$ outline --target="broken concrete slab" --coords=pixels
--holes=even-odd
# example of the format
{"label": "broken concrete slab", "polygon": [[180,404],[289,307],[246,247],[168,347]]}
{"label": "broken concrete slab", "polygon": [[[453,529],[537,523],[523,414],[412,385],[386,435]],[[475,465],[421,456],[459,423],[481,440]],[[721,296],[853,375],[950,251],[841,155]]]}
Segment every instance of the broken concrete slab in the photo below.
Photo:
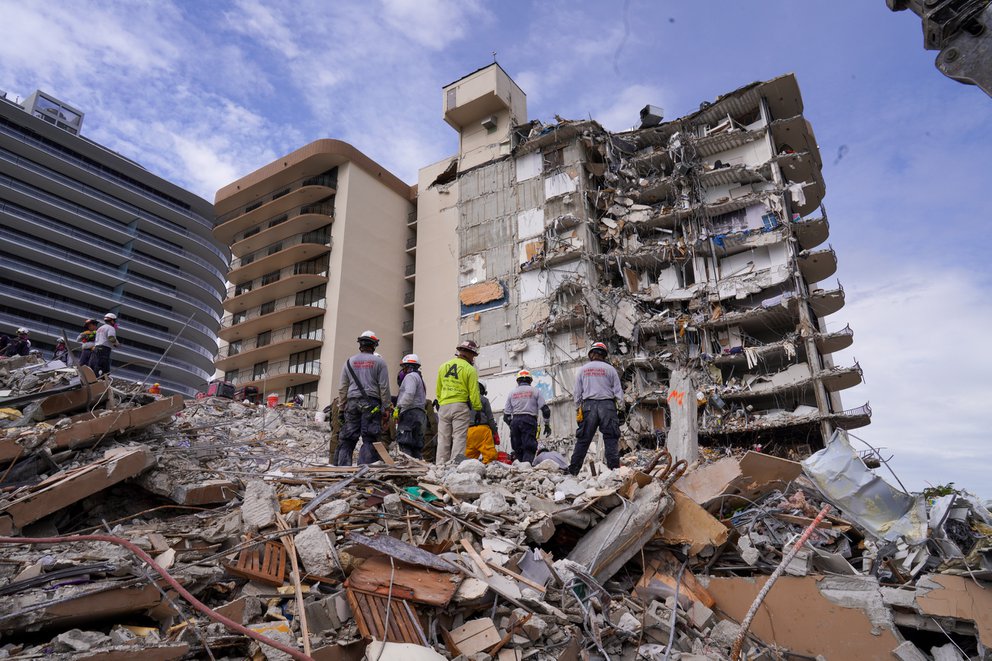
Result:
{"label": "broken concrete slab", "polygon": [[916,609],[923,614],[933,617],[946,617],[974,622],[977,628],[980,642],[987,648],[992,648],[992,588],[981,586],[968,577],[945,575],[931,575],[923,578],[917,584],[918,591],[915,600]]}
{"label": "broken concrete slab", "polygon": [[662,484],[653,481],[639,490],[630,505],[615,508],[583,537],[568,555],[567,559],[584,566],[601,584],[612,577],[621,566],[636,555],[648,540],[656,534],[663,520],[674,504],[672,498],[666,494]]}
{"label": "broken concrete slab", "polygon": [[252,480],[247,483],[241,510],[243,524],[249,528],[262,529],[275,525],[278,506],[274,487],[263,480]]}
{"label": "broken concrete slab", "polygon": [[140,407],[115,409],[98,414],[86,413],[70,418],[70,425],[56,432],[52,440],[53,449],[59,450],[81,447],[95,442],[111,434],[142,429],[148,426],[168,419],[186,407],[182,396],[176,395]]}
{"label": "broken concrete slab", "polygon": [[318,576],[330,576],[334,571],[334,564],[333,559],[334,549],[326,533],[318,525],[310,525],[294,537],[294,543],[304,569],[308,574]]}
{"label": "broken concrete slab", "polygon": [[147,446],[134,446],[127,448],[115,448],[106,451],[102,459],[80,467],[64,471],[28,489],[27,493],[0,508],[0,519],[7,519],[13,528],[19,529],[44,517],[122,481],[140,474],[155,464],[155,456]]}

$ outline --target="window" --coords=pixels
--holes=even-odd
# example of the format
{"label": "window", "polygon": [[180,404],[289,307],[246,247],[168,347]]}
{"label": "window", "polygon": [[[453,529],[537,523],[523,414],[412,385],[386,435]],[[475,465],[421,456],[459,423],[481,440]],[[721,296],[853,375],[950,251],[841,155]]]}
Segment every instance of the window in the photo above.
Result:
{"label": "window", "polygon": [[255,253],[251,253],[241,258],[240,262],[240,266],[244,266],[250,264],[255,261],[256,255]]}
{"label": "window", "polygon": [[253,283],[250,281],[236,285],[235,290],[235,296],[248,292],[252,290]]}
{"label": "window", "polygon": [[777,216],[773,213],[768,213],[761,216],[763,224],[765,230],[769,230],[773,229],[779,225],[779,221]]}
{"label": "window", "polygon": [[275,309],[275,301],[270,301],[261,305],[259,309],[259,314],[262,315],[273,313]]}
{"label": "window", "polygon": [[258,200],[257,202],[247,205],[245,209],[244,213],[247,213],[256,209],[262,206],[263,202]]}
{"label": "window", "polygon": [[262,361],[264,362],[256,363],[253,367],[253,380],[263,379],[266,375],[268,362],[266,361]]}
{"label": "window", "polygon": [[303,321],[297,322],[293,324],[292,334],[293,338],[318,340],[322,340],[323,316],[321,315]]}
{"label": "window", "polygon": [[233,356],[241,353],[242,349],[242,340],[237,340],[231,342],[228,347],[228,356]]}
{"label": "window", "polygon": [[561,168],[564,164],[564,147],[543,153],[543,170],[546,172]]}
{"label": "window", "polygon": [[260,233],[260,227],[255,227],[245,231],[241,239],[245,239]]}
{"label": "window", "polygon": [[294,275],[305,274],[311,274],[324,275],[327,269],[329,262],[329,255],[323,255],[323,256],[295,264]]}
{"label": "window", "polygon": [[261,281],[261,285],[264,286],[275,282],[280,279],[280,271],[277,270],[266,274],[262,276]]}
{"label": "window", "polygon": [[265,331],[258,334],[256,338],[256,347],[262,347],[270,344],[271,340],[271,331]]}
{"label": "window", "polygon": [[271,199],[274,200],[286,195],[290,192],[290,188],[286,188],[273,194]]}
{"label": "window", "polygon": [[310,383],[288,387],[285,392],[285,401],[291,401],[297,395],[304,395],[304,402],[303,406],[307,408],[317,408],[317,390],[318,382],[315,381]]}
{"label": "window", "polygon": [[230,382],[236,382],[238,378],[239,370],[235,369],[236,370],[231,370],[225,371],[224,380]]}
{"label": "window", "polygon": [[284,214],[269,221],[268,226],[266,227],[270,228],[274,227],[288,220],[288,214]]}
{"label": "window", "polygon": [[234,325],[242,323],[246,320],[247,316],[247,311],[240,311],[232,315],[232,320],[231,324]]}
{"label": "window", "polygon": [[272,245],[268,247],[267,251],[267,255],[272,255],[282,250],[282,243],[280,242]]}
{"label": "window", "polygon": [[304,306],[325,307],[325,299],[326,285],[321,285],[296,293],[295,306]]}
{"label": "window", "polygon": [[456,92],[457,88],[454,87],[446,91],[446,109],[450,110],[456,107]]}
{"label": "window", "polygon": [[289,360],[289,372],[293,373],[312,374],[319,374],[319,361],[320,349],[316,348],[307,351],[291,354]]}

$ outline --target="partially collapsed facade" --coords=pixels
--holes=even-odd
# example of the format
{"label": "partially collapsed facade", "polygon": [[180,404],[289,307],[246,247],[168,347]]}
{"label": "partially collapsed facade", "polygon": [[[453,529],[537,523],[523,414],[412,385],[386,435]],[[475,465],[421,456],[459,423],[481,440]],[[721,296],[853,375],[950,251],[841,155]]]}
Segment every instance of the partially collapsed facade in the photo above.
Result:
{"label": "partially collapsed facade", "polygon": [[[483,348],[476,364],[498,410],[521,368],[527,367],[553,407],[553,427],[567,435],[574,424],[573,375],[593,341],[606,341],[621,372],[629,411],[624,437],[628,445],[669,443],[680,455],[694,456],[694,443],[749,444],[783,443],[804,453],[821,446],[834,427],[855,428],[869,423],[869,406],[844,410],[839,393],[862,382],[859,365],[836,366],[831,355],[853,343],[851,328],[829,329],[824,318],[843,308],[844,289],[828,282],[838,263],[829,244],[820,155],[793,75],[742,87],[675,121],[663,122],[659,111],[647,106],[639,129],[613,134],[594,121],[527,122],[524,94],[496,63],[444,88],[445,120],[460,132],[460,155],[424,169],[420,179],[418,264],[457,270],[457,308],[439,298],[424,323],[459,328],[443,343],[422,342],[420,298],[415,311],[416,350],[434,360],[447,355],[456,340],[473,339]],[[428,221],[441,231],[433,242],[427,241]],[[457,239],[442,230],[457,227]]]}

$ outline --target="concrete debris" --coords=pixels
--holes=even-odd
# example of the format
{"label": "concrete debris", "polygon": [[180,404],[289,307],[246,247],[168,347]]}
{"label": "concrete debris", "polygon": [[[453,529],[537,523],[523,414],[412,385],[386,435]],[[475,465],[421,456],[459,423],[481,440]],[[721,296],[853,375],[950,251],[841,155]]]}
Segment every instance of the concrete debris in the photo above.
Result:
{"label": "concrete debris", "polygon": [[[557,466],[464,462],[436,467],[391,450],[393,462],[339,468],[325,463],[328,430],[304,410],[270,409],[216,397],[183,402],[182,406],[110,384],[103,404],[86,416],[30,420],[25,400],[0,422],[0,436],[23,450],[0,462],[0,636],[0,656],[107,659],[250,658],[283,659],[306,643],[312,659],[405,658],[455,658],[509,661],[602,658],[729,658],[746,612],[798,535],[813,525],[807,542],[768,594],[744,641],[744,657],[979,659],[992,644],[992,573],[992,514],[972,495],[952,491],[925,500],[924,539],[879,529],[832,488],[822,489],[797,462],[756,452],[694,457],[687,470],[662,451],[629,452],[621,468],[567,476]],[[119,416],[132,422],[93,439],[92,423]],[[154,565],[106,539],[125,541],[154,559]],[[871,484],[871,475],[834,469],[833,482],[852,476]],[[15,382],[0,376],[0,387],[21,398]],[[162,591],[166,574],[187,592]],[[816,522],[825,501],[836,508]]]}

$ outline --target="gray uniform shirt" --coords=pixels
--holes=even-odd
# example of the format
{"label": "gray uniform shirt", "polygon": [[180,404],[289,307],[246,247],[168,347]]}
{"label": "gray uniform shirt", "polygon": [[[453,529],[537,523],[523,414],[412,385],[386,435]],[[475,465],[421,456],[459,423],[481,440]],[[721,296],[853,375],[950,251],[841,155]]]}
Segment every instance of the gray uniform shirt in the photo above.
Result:
{"label": "gray uniform shirt", "polygon": [[[389,404],[391,396],[389,386],[388,367],[382,358],[371,353],[360,352],[348,359],[359,381],[368,397],[374,399],[378,398],[383,405]],[[342,402],[346,399],[362,399],[362,393],[351,374],[346,363],[342,368],[340,380],[339,395]]]}
{"label": "gray uniform shirt", "polygon": [[618,373],[612,365],[602,361],[590,361],[581,367],[577,374],[574,392],[574,400],[576,407],[580,407],[584,400],[607,400],[614,399],[619,403],[623,403],[623,393]]}
{"label": "gray uniform shirt", "polygon": [[546,403],[540,390],[533,385],[519,385],[509,392],[503,411],[504,415],[508,414],[515,415],[524,414],[538,417],[538,412],[544,407]]}
{"label": "gray uniform shirt", "polygon": [[491,405],[487,397],[481,395],[482,411],[483,415],[485,418],[485,422],[490,428],[495,436],[498,432],[498,426],[493,413]]}
{"label": "gray uniform shirt", "polygon": [[399,387],[397,399],[397,407],[401,410],[414,409],[418,408],[423,409],[426,403],[426,389],[422,376],[419,371],[413,371],[406,374]]}

